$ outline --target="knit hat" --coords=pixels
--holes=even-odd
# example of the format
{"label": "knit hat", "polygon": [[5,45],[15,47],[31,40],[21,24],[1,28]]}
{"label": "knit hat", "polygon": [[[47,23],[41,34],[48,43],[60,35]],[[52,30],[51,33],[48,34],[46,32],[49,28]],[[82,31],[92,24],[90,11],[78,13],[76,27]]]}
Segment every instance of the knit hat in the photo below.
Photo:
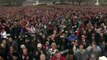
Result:
{"label": "knit hat", "polygon": [[40,47],[41,49],[42,45],[41,42],[40,44],[39,42],[37,45],[38,49]]}
{"label": "knit hat", "polygon": [[99,60],[107,60],[107,58],[104,56],[100,57],[99,56]]}
{"label": "knit hat", "polygon": [[24,44],[20,45],[20,48],[22,49],[26,48]]}

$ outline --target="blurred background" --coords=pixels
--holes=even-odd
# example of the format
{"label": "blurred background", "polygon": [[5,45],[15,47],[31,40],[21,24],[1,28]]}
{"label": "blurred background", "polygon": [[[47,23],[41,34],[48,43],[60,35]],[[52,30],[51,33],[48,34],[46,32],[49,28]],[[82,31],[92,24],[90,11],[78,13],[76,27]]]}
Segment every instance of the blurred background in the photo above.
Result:
{"label": "blurred background", "polygon": [[[94,4],[98,1],[96,0],[0,0],[0,6],[24,6],[35,5],[39,5],[37,4],[42,5],[40,4],[45,5],[59,4],[66,4],[79,5],[96,5]],[[101,6],[102,5],[107,5],[107,0],[99,0]]]}

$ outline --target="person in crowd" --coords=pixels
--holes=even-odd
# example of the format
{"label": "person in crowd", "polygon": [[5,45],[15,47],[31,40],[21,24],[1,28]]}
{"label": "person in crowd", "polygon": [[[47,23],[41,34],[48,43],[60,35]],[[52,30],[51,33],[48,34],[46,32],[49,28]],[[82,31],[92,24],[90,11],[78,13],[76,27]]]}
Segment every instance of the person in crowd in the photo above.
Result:
{"label": "person in crowd", "polygon": [[18,52],[14,52],[12,53],[13,57],[12,55],[12,60],[20,60],[20,54]]}
{"label": "person in crowd", "polygon": [[98,59],[101,54],[101,49],[98,45],[97,46],[95,42],[91,42],[93,43],[88,47],[87,47],[86,51],[88,52],[88,58],[92,60],[98,60]]}
{"label": "person in crowd", "polygon": [[87,48],[89,45],[90,44],[88,40],[86,40],[86,36],[85,35],[81,35],[81,39],[80,43],[83,43],[84,44],[84,48]]}
{"label": "person in crowd", "polygon": [[12,46],[17,52],[18,50],[18,46],[17,42],[10,37],[8,39],[8,46],[11,47]]}
{"label": "person in crowd", "polygon": [[88,58],[87,52],[86,52],[84,44],[80,44],[79,46],[79,50],[78,48],[77,51],[74,52],[74,53],[77,58],[77,60],[87,60]]}
{"label": "person in crowd", "polygon": [[12,60],[13,52],[14,54],[15,50],[11,45],[8,53],[8,60],[11,59]]}
{"label": "person in crowd", "polygon": [[[47,49],[44,49],[42,44],[40,43],[37,44],[37,49],[34,50],[33,55],[35,60],[40,60],[40,57],[42,54],[47,55],[46,50]],[[47,59],[47,58],[46,57],[46,59]]]}
{"label": "person in crowd", "polygon": [[68,52],[66,56],[66,60],[77,60],[77,58],[74,54],[73,50],[72,50]]}
{"label": "person in crowd", "polygon": [[55,54],[56,51],[58,51],[56,43],[52,43],[51,46],[51,48],[49,50],[49,55],[51,59]]}
{"label": "person in crowd", "polygon": [[0,60],[5,60],[1,57],[0,55]]}
{"label": "person in crowd", "polygon": [[55,53],[55,57],[54,55],[51,60],[66,60],[66,58],[62,56],[60,52],[58,51],[56,51]]}
{"label": "person in crowd", "polygon": [[32,60],[32,57],[29,53],[27,48],[24,48],[22,53],[21,56],[21,60]]}
{"label": "person in crowd", "polygon": [[68,38],[69,41],[73,41],[78,40],[78,38],[72,30],[71,33],[71,34]]}
{"label": "person in crowd", "polygon": [[6,40],[2,40],[2,43],[0,45],[0,56],[5,60],[7,59],[8,53],[8,48]]}
{"label": "person in crowd", "polygon": [[40,55],[40,60],[46,60],[46,56],[43,54]]}
{"label": "person in crowd", "polygon": [[7,38],[7,34],[5,30],[5,28],[6,27],[2,26],[2,30],[0,34],[1,36],[1,38],[5,38],[6,39]]}

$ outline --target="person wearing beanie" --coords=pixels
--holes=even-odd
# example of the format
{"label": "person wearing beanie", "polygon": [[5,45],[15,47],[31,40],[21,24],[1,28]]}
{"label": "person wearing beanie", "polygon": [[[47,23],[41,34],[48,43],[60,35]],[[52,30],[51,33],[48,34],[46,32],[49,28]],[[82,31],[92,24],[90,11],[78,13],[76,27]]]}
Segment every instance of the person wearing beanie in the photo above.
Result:
{"label": "person wearing beanie", "polygon": [[42,54],[46,55],[47,53],[46,54],[46,49],[43,48],[43,44],[39,43],[38,42],[37,47],[34,51],[33,54],[33,58],[36,60],[40,60],[40,58],[41,54]]}

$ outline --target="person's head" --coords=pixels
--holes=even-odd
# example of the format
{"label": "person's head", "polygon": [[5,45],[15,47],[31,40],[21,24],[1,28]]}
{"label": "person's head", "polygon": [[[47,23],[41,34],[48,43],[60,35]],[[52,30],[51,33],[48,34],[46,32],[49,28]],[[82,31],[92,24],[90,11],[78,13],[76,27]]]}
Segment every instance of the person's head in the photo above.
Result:
{"label": "person's head", "polygon": [[42,38],[45,38],[47,36],[43,35],[42,34]]}
{"label": "person's head", "polygon": [[92,40],[96,39],[95,38],[95,34],[93,32],[92,36]]}
{"label": "person's head", "polygon": [[4,60],[3,57],[0,56],[0,60]]}
{"label": "person's head", "polygon": [[43,54],[40,55],[40,60],[46,60],[46,56]]}
{"label": "person's head", "polygon": [[13,59],[14,60],[18,60],[19,55],[17,54],[19,53],[16,52],[12,53],[13,57],[12,55]]}
{"label": "person's head", "polygon": [[2,30],[0,31],[4,32],[5,31],[5,27],[3,25],[1,28]]}
{"label": "person's head", "polygon": [[73,55],[74,53],[73,49],[72,51],[71,49],[68,53],[68,54]]}
{"label": "person's head", "polygon": [[57,47],[56,43],[52,43],[51,46],[52,49],[56,49]]}
{"label": "person's head", "polygon": [[64,34],[66,33],[62,33],[62,35],[60,35],[60,38],[64,39],[66,35]]}
{"label": "person's head", "polygon": [[85,38],[85,35],[82,35],[81,38],[83,40],[85,40],[86,36]]}
{"label": "person's head", "polygon": [[70,50],[66,56],[66,60],[73,60],[73,56],[74,56],[73,50],[71,50],[71,52]]}
{"label": "person's head", "polygon": [[94,48],[96,47],[96,43],[94,42],[93,41],[91,45],[93,49]]}
{"label": "person's head", "polygon": [[17,56],[13,56],[13,60],[17,60],[18,57]]}
{"label": "person's head", "polygon": [[83,34],[86,34],[86,30],[83,30]]}
{"label": "person's head", "polygon": [[4,44],[6,44],[6,40],[4,38],[2,41],[2,44],[6,45]]}
{"label": "person's head", "polygon": [[42,49],[42,44],[40,43],[38,43],[37,46],[38,49]]}
{"label": "person's head", "polygon": [[9,50],[10,50],[10,53],[13,53],[15,51],[13,47],[11,46]]}
{"label": "person's head", "polygon": [[54,34],[56,34],[58,32],[54,30],[53,33]]}
{"label": "person's head", "polygon": [[9,37],[8,40],[10,42],[12,42],[13,41],[11,37]]}
{"label": "person's head", "polygon": [[60,51],[56,51],[55,54],[56,58],[59,59],[61,58],[61,54]]}
{"label": "person's head", "polygon": [[75,34],[72,30],[71,35],[71,36],[75,36]]}
{"label": "person's head", "polygon": [[84,45],[82,44],[79,45],[80,50],[84,49]]}
{"label": "person's head", "polygon": [[27,48],[24,48],[23,50],[23,54],[26,55],[27,55],[28,52]]}
{"label": "person's head", "polygon": [[101,38],[102,36],[103,38],[103,32],[102,32],[99,34]]}

